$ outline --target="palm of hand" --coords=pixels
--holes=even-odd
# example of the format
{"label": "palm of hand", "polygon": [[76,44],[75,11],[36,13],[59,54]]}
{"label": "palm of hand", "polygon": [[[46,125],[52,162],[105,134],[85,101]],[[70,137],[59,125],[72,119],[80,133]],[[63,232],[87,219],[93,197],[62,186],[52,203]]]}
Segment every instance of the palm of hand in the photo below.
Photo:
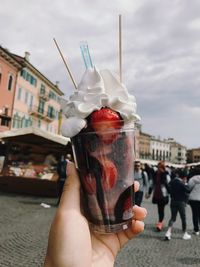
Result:
{"label": "palm of hand", "polygon": [[[100,267],[104,266],[109,267],[113,267],[116,256],[120,249],[132,238],[137,234],[144,230],[144,226],[143,222],[137,220],[137,219],[142,220],[146,215],[146,209],[135,206],[133,209],[135,220],[132,221],[132,226],[126,230],[120,232],[116,234],[102,234],[90,231],[88,223],[84,216],[80,214],[78,215],[79,219],[72,220],[73,226],[75,226],[74,221],[76,221],[76,235],[77,239],[72,250],[75,252],[74,259],[78,261],[74,266],[81,266],[81,267],[85,266]],[[65,266],[68,267],[68,265]]]}

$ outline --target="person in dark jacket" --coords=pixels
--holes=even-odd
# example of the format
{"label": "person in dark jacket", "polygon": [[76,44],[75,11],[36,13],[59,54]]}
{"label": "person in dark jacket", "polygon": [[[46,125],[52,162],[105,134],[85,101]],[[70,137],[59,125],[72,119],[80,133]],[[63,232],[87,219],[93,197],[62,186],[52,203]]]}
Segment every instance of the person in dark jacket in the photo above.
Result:
{"label": "person in dark jacket", "polygon": [[140,186],[138,191],[135,194],[135,205],[141,206],[142,201],[143,199],[143,195],[147,193],[148,191],[148,186],[149,182],[147,172],[142,169],[140,161],[135,161],[134,172],[134,180],[139,182]]}
{"label": "person in dark jacket", "polygon": [[168,204],[169,200],[169,190],[168,186],[170,181],[170,177],[168,172],[166,171],[165,164],[162,160],[158,164],[158,168],[150,182],[149,191],[147,195],[146,194],[146,198],[149,198],[153,190],[152,204],[157,204],[158,210],[158,222],[156,225],[156,227],[157,231],[161,231],[163,227],[164,213],[165,206]]}
{"label": "person in dark jacket", "polygon": [[181,170],[176,170],[174,179],[169,183],[170,189],[171,201],[170,205],[171,213],[171,217],[168,224],[168,229],[165,235],[165,240],[170,240],[171,238],[172,228],[175,221],[176,221],[177,213],[181,214],[180,215],[181,220],[182,224],[183,237],[181,237],[185,240],[187,240],[191,239],[191,235],[188,234],[186,230],[186,203],[187,203],[190,190],[187,184],[186,185],[187,178]]}
{"label": "person in dark jacket", "polygon": [[60,160],[58,161],[57,168],[57,172],[59,176],[58,185],[58,198],[57,205],[59,205],[61,196],[62,194],[63,189],[67,175],[67,164],[70,159],[71,161],[71,155],[69,154],[65,155],[67,156],[62,155]]}
{"label": "person in dark jacket", "polygon": [[200,233],[200,194],[200,168],[198,167],[196,167],[192,172],[192,176],[189,180],[188,185],[191,191],[190,192],[189,199],[189,203],[191,207],[192,213],[192,218],[194,230],[193,234],[198,235],[199,237]]}

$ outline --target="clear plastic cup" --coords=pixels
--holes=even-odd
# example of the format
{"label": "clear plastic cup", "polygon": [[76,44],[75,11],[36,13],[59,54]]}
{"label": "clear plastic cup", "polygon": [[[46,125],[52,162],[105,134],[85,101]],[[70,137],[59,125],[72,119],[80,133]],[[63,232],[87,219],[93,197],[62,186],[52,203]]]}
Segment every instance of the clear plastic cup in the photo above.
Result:
{"label": "clear plastic cup", "polygon": [[134,158],[135,153],[134,152],[134,129],[123,129],[111,130],[106,130],[100,133],[91,131],[83,132],[72,138],[72,146],[76,167],[78,170],[83,191],[84,201],[84,212],[86,217],[90,224],[91,228],[95,231],[105,233],[115,233],[127,229],[132,220],[133,214],[132,209],[134,197],[134,190],[133,186],[134,178],[133,174]]}

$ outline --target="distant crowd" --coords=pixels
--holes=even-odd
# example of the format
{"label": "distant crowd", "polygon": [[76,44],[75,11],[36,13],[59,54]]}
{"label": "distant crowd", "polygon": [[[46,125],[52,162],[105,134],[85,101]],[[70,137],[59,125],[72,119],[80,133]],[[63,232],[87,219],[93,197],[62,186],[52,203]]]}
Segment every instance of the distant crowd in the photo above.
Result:
{"label": "distant crowd", "polygon": [[151,166],[147,164],[143,164],[139,161],[134,162],[134,179],[140,183],[140,190],[135,195],[135,205],[141,206],[144,197],[148,199],[148,198],[152,197],[152,203],[157,205],[158,215],[158,220],[155,226],[157,231],[161,231],[164,225],[165,209],[166,205],[170,202],[171,219],[168,222],[168,228],[165,234],[165,240],[171,240],[173,225],[175,223],[178,212],[181,218],[183,234],[182,238],[185,240],[191,239],[191,235],[187,231],[186,205],[189,204],[192,212],[193,232],[194,235],[199,235],[200,221],[200,165],[188,167],[187,165],[183,168],[177,168],[165,165],[166,162],[160,161],[157,166]]}

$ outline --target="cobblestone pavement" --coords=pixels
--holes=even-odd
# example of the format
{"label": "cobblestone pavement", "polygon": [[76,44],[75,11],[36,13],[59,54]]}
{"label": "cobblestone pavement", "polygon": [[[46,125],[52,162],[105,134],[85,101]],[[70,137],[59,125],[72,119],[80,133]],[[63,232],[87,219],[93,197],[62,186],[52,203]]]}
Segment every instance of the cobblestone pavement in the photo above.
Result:
{"label": "cobblestone pavement", "polygon": [[[49,228],[56,209],[56,199],[32,197],[30,196],[11,195],[0,193],[0,267],[39,267],[43,265],[44,258],[46,250]],[[148,215],[145,221],[146,226],[145,231],[133,240],[128,243],[118,255],[116,262],[115,267],[130,267],[134,266],[145,267],[185,267],[200,267],[200,236],[192,236],[192,240],[182,240],[181,224],[179,217],[174,227],[174,232],[171,241],[164,241],[164,231],[159,233],[154,230],[154,226],[157,219],[157,213],[156,206],[145,200],[143,204],[148,210]],[[192,233],[192,228],[190,206],[187,207],[188,223],[188,231]],[[166,221],[169,220],[169,205],[166,209]],[[50,208],[41,207],[41,203],[51,204]]]}

